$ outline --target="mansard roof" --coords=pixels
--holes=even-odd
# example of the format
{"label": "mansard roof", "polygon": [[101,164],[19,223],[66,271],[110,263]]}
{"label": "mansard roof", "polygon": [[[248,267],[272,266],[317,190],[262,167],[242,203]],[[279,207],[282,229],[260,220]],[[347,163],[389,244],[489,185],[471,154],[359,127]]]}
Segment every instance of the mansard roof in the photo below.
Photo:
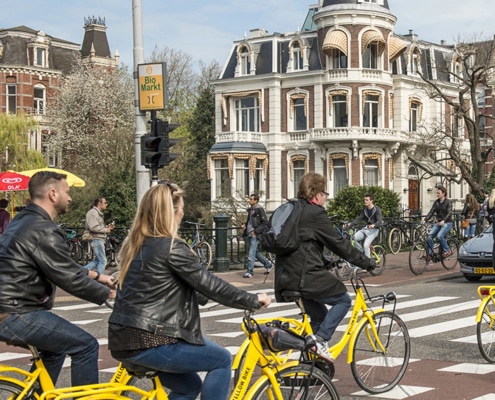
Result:
{"label": "mansard roof", "polygon": [[[370,4],[374,5],[377,3],[363,3],[363,1],[355,0],[324,0],[322,6],[323,7],[338,5],[343,4],[353,5],[357,5]],[[389,10],[388,0],[383,0],[383,5],[380,6],[383,7]]]}

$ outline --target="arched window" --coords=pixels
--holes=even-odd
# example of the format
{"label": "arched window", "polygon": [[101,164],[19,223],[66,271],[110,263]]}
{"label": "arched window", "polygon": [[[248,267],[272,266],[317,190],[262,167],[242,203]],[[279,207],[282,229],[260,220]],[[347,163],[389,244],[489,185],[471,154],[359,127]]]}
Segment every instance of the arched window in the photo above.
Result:
{"label": "arched window", "polygon": [[329,59],[329,63],[328,64],[330,69],[346,69],[348,65],[348,39],[347,35],[344,31],[340,30],[334,30],[328,32],[326,36],[323,44],[322,49],[325,52]]}
{"label": "arched window", "polygon": [[250,63],[249,49],[248,48],[244,46],[240,51],[239,56],[240,67],[241,75],[249,75],[250,73],[251,68]]}
{"label": "arched window", "polygon": [[292,47],[292,66],[294,71],[303,69],[304,62],[303,61],[303,54],[302,49],[298,41],[294,42],[294,43]]}
{"label": "arched window", "polygon": [[385,47],[385,41],[381,33],[373,30],[369,30],[363,33],[361,40],[362,52],[362,67],[366,69],[379,69],[381,61],[381,56]]}

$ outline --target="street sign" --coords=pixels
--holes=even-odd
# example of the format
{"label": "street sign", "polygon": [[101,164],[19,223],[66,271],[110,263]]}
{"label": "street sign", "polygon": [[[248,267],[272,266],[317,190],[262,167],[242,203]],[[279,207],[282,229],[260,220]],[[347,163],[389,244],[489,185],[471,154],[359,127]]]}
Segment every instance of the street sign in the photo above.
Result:
{"label": "street sign", "polygon": [[166,108],[166,63],[150,63],[148,64],[138,64],[139,100],[139,107],[141,111],[158,110],[162,110]]}

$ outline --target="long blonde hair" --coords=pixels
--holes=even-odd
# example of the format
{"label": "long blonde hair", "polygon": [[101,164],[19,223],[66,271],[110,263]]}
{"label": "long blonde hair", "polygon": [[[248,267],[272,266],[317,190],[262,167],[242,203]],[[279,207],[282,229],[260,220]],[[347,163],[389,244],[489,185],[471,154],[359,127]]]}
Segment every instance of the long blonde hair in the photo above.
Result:
{"label": "long blonde hair", "polygon": [[120,268],[119,281],[123,282],[132,261],[141,249],[146,238],[153,237],[159,237],[178,238],[178,231],[179,227],[175,217],[175,214],[180,200],[185,193],[177,186],[169,183],[154,185],[146,191],[140,203],[131,227],[130,231],[119,252],[118,257]]}

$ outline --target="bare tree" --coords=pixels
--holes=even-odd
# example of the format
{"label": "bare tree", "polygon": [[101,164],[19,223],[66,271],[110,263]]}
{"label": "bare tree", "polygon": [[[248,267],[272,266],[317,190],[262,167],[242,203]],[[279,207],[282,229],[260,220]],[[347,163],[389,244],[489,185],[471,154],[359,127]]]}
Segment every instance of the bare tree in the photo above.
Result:
{"label": "bare tree", "polygon": [[[425,74],[421,68],[417,68],[419,75],[426,84],[425,89],[429,97],[446,104],[446,114],[429,125],[423,127],[425,132],[422,139],[426,143],[448,153],[449,157],[459,169],[462,177],[469,185],[474,193],[479,193],[483,183],[485,165],[493,148],[493,138],[488,132],[490,141],[487,145],[483,143],[482,138],[488,136],[481,121],[485,119],[493,119],[493,107],[490,112],[485,114],[478,104],[478,99],[480,92],[485,90],[495,71],[495,53],[494,40],[477,41],[472,40],[468,42],[460,42],[455,46],[451,65],[437,65],[437,75],[441,73],[448,76],[448,83],[433,79]],[[465,143],[466,137],[469,141],[469,149]]]}
{"label": "bare tree", "polygon": [[119,170],[121,165],[134,157],[134,143],[133,139],[134,127],[133,83],[125,67],[112,70],[89,66],[80,61],[76,61],[72,73],[64,78],[61,85],[60,91],[52,103],[48,104],[47,111],[51,119],[54,134],[49,138],[50,149],[62,154],[62,167],[76,171],[89,178],[94,182],[102,182],[108,172]]}

